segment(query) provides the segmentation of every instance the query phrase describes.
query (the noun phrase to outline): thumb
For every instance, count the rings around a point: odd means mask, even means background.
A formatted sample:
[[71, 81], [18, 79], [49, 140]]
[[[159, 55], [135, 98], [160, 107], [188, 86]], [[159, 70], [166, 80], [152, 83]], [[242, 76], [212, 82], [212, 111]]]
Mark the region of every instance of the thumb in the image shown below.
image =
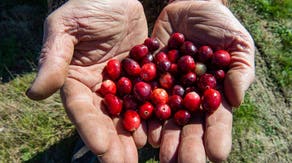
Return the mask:
[[66, 32], [67, 30], [61, 18], [57, 16], [57, 14], [53, 13], [48, 16], [45, 22], [44, 27], [44, 34], [43, 45], [40, 56], [39, 60], [38, 71], [37, 75], [31, 86], [26, 93], [28, 97], [34, 100], [40, 100], [44, 99], [48, 97], [57, 91], [64, 83], [68, 70], [68, 66], [71, 61], [73, 55], [75, 38], [73, 36]]

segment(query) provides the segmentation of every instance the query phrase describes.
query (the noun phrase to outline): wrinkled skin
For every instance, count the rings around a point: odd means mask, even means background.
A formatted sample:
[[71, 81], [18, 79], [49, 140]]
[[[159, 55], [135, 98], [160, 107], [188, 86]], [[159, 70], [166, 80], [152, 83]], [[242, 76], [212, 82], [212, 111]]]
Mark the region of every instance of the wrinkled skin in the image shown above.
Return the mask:
[[44, 40], [39, 63], [39, 70], [36, 78], [27, 93], [28, 97], [35, 100], [40, 100], [48, 97], [61, 88], [61, 97], [67, 113], [70, 119], [77, 129], [84, 142], [96, 155], [100, 155], [101, 160], [107, 162], [137, 162], [138, 158], [137, 149], [145, 145], [147, 141], [145, 123], [139, 129], [133, 133], [126, 132], [121, 125], [119, 118], [111, 118], [106, 112], [104, 107], [101, 102], [102, 98], [95, 93], [100, 86], [102, 79], [102, 72], [107, 60], [113, 57], [120, 59], [125, 57], [133, 46], [137, 44], [141, 44], [147, 36], [147, 24], [142, 5], [137, 0], [109, 0], [105, 1], [91, 0], [70, 0], [47, 17], [44, 27]]
[[160, 15], [155, 24], [152, 36], [158, 38], [162, 44], [162, 47], [166, 45], [171, 33], [175, 32], [179, 32], [184, 34], [187, 40], [193, 41], [197, 45], [209, 45], [213, 48], [218, 49], [225, 49], [231, 53], [231, 62], [230, 69], [227, 73], [224, 83], [224, 99], [218, 110], [212, 114], [206, 115], [197, 113], [191, 123], [181, 128], [177, 127], [171, 119], [162, 125], [156, 121], [149, 121], [148, 141], [155, 147], [160, 147], [160, 162], [206, 162], [206, 154], [209, 159], [215, 162], [219, 162], [227, 158], [231, 149], [232, 139], [232, 107], [237, 107], [242, 103], [245, 92], [254, 79], [254, 44], [252, 38], [246, 30], [225, 6], [219, 1], [177, 1], [166, 6]]

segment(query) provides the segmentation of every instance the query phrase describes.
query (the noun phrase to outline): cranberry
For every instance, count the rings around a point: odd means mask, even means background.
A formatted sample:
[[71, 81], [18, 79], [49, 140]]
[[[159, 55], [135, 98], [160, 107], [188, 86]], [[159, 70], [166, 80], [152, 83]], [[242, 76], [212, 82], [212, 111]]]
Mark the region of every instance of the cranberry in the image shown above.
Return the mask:
[[144, 57], [149, 53], [147, 46], [143, 45], [137, 45], [135, 46], [131, 49], [130, 54], [129, 54], [131, 58], [132, 58], [136, 61], [138, 61], [142, 59]]
[[214, 89], [208, 89], [204, 91], [202, 98], [202, 105], [203, 109], [204, 109], [209, 112], [213, 112], [218, 109], [219, 105], [220, 107], [221, 100], [221, 96], [220, 92]]
[[152, 54], [149, 54], [147, 55], [142, 59], [140, 63], [142, 64], [140, 65], [144, 65], [144, 64], [153, 62], [154, 58]]
[[149, 102], [145, 102], [144, 104], [139, 107], [139, 114], [142, 119], [149, 119], [151, 117], [154, 110], [154, 106]]
[[160, 88], [157, 88], [153, 90], [151, 95], [151, 99], [152, 103], [156, 104], [154, 105], [161, 104], [166, 104], [168, 101], [168, 94], [164, 89]]
[[215, 88], [216, 86], [216, 81], [215, 77], [211, 74], [206, 74], [208, 73], [204, 74], [200, 76], [198, 81], [197, 84], [198, 88], [202, 91], [203, 91], [210, 88]]
[[182, 126], [187, 125], [191, 118], [191, 115], [188, 111], [184, 110], [180, 110], [178, 111], [174, 114], [174, 121], [175, 121], [177, 125]]
[[122, 77], [118, 80], [117, 85], [117, 89], [119, 94], [121, 95], [130, 94], [132, 90], [132, 83], [130, 79], [126, 77]]
[[185, 90], [185, 94], [189, 93], [190, 92], [194, 92], [192, 91], [198, 92], [198, 91], [197, 87], [193, 86], [189, 86], [191, 87], [186, 87]]
[[168, 89], [172, 88], [175, 82], [175, 80], [171, 74], [167, 72], [167, 73], [162, 74], [159, 79], [159, 82], [162, 88]]
[[178, 95], [182, 97], [184, 96], [185, 91], [183, 87], [179, 85], [175, 85], [172, 89], [172, 95]]
[[220, 68], [223, 68], [228, 67], [231, 61], [231, 57], [229, 53], [227, 51], [223, 50], [219, 50], [217, 51], [213, 54], [212, 63], [213, 64]]
[[189, 55], [193, 57], [195, 57], [197, 52], [198, 52], [198, 50], [196, 46], [191, 42], [189, 41], [185, 41], [181, 47], [180, 50], [184, 55]]
[[165, 60], [163, 61], [162, 61], [158, 63], [157, 62], [157, 67], [160, 72], [168, 72], [170, 70], [171, 66], [171, 62], [169, 60]]
[[105, 94], [104, 101], [104, 102], [109, 113], [110, 114], [115, 116], [119, 115], [122, 110], [123, 104], [122, 100], [120, 99], [116, 96], [111, 94], [107, 94], [106, 96]]
[[156, 76], [156, 65], [153, 63], [147, 63], [143, 65], [141, 69], [140, 75], [141, 79], [145, 81], [149, 81], [153, 80]]
[[188, 72], [187, 74], [183, 75], [181, 79], [181, 83], [183, 86], [188, 87], [194, 85], [195, 85], [196, 81], [196, 74], [192, 72]]
[[183, 56], [179, 59], [177, 65], [178, 63], [178, 67], [180, 71], [184, 73], [187, 72], [191, 71], [195, 69], [195, 63], [194, 59], [190, 56], [188, 55], [184, 55], [186, 56]]
[[124, 114], [122, 123], [124, 128], [124, 129], [130, 132], [134, 131], [139, 128], [141, 122], [139, 114], [136, 111], [132, 110], [127, 110]]
[[175, 32], [177, 33], [173, 33], [170, 38], [168, 42], [168, 48], [171, 49], [176, 49], [180, 48], [180, 46], [184, 43], [185, 39], [184, 35], [181, 33]]
[[179, 51], [177, 50], [170, 50], [169, 52], [168, 50], [167, 56], [170, 62], [174, 63], [178, 62], [177, 61], [180, 56]]
[[175, 111], [176, 110], [182, 109], [183, 107], [183, 100], [181, 96], [177, 95], [173, 95], [169, 97], [169, 99], [168, 103], [171, 109]]
[[205, 73], [206, 73], [207, 69], [206, 65], [200, 62], [197, 62], [196, 64], [195, 71], [196, 75], [200, 76], [201, 75]]
[[136, 110], [138, 107], [138, 103], [136, 99], [133, 95], [125, 95], [123, 98], [123, 108], [126, 110]]
[[172, 63], [170, 67], [169, 72], [174, 76], [175, 76], [179, 75], [178, 66], [177, 64], [173, 63]]
[[206, 46], [201, 46], [198, 51], [199, 52], [198, 57], [198, 59], [199, 61], [204, 63], [208, 61], [212, 58], [213, 54], [213, 49], [212, 51], [211, 47], [204, 45]]
[[139, 82], [135, 84], [133, 90], [133, 92], [136, 98], [141, 101], [146, 101], [149, 97], [151, 94], [151, 86], [147, 83], [143, 82]]
[[154, 58], [156, 64], [158, 64], [158, 63], [163, 61], [168, 60], [167, 54], [165, 54], [165, 53], [161, 51], [162, 52], [157, 53]]
[[221, 69], [216, 71], [215, 70], [214, 75], [217, 81], [223, 81], [224, 77], [225, 79], [225, 74], [224, 70]]
[[149, 51], [152, 52], [157, 51], [155, 50], [159, 49], [160, 44], [157, 38], [148, 38], [144, 41], [144, 45], [148, 47]]
[[185, 108], [191, 112], [193, 112], [199, 109], [199, 108], [201, 101], [200, 96], [195, 92], [190, 92], [186, 94], [183, 100], [183, 105], [184, 103]]
[[155, 108], [155, 114], [158, 119], [162, 120], [166, 120], [170, 118], [171, 114], [171, 108], [166, 104], [158, 104]]
[[107, 62], [106, 71], [109, 76], [112, 80], [116, 80], [118, 77], [119, 79], [119, 77], [121, 73], [121, 64], [119, 60], [115, 59], [112, 59]]
[[152, 90], [153, 90], [159, 87], [159, 82], [155, 80], [153, 80], [149, 83], [151, 86]]
[[104, 96], [108, 94], [112, 94], [115, 95], [117, 90], [116, 84], [111, 80], [108, 79], [108, 80], [103, 81], [99, 90], [97, 91], [103, 96]]
[[139, 76], [141, 69], [140, 65], [137, 62], [130, 58], [125, 58], [124, 60], [123, 58], [122, 65], [124, 69], [127, 73], [128, 75], [133, 76]]

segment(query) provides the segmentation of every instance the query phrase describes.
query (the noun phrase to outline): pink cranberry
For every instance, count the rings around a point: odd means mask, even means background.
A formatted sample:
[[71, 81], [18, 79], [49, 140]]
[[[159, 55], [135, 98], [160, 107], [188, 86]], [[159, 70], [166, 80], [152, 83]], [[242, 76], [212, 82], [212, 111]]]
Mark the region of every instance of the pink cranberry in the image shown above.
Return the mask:
[[190, 92], [186, 94], [183, 100], [183, 105], [184, 103], [185, 108], [191, 112], [193, 112], [199, 109], [199, 108], [201, 101], [200, 96], [195, 92]]
[[123, 104], [122, 100], [120, 100], [117, 96], [110, 94], [106, 94], [104, 98], [104, 102], [106, 106], [108, 113], [114, 116], [118, 116], [122, 110]]
[[155, 114], [158, 119], [162, 120], [166, 120], [170, 118], [171, 114], [171, 108], [166, 104], [158, 104], [155, 108]]
[[124, 129], [130, 132], [132, 132], [138, 129], [140, 125], [141, 122], [139, 114], [136, 111], [132, 110], [127, 110], [124, 114], [122, 122]]
[[206, 73], [200, 76], [198, 81], [197, 84], [198, 88], [202, 91], [203, 91], [210, 88], [216, 88], [216, 81], [215, 77], [211, 74], [208, 74]]
[[177, 95], [173, 95], [169, 97], [169, 99], [168, 104], [173, 111], [179, 110], [183, 108], [183, 100], [181, 96]]
[[190, 56], [188, 55], [184, 55], [186, 56], [183, 56], [179, 59], [177, 65], [178, 63], [178, 67], [180, 71], [184, 73], [186, 72], [193, 71], [195, 68], [195, 63], [194, 59]]
[[106, 71], [109, 76], [112, 80], [117, 80], [115, 79], [119, 78], [120, 75], [122, 70], [121, 69], [121, 64], [119, 60], [115, 59], [112, 59], [107, 62]]
[[139, 64], [134, 60], [130, 58], [125, 58], [124, 60], [123, 58], [122, 65], [123, 69], [127, 72], [128, 75], [133, 76], [139, 76], [140, 72], [141, 72], [141, 68]]
[[153, 63], [147, 63], [143, 65], [141, 69], [140, 75], [141, 79], [145, 81], [149, 81], [153, 80], [156, 76], [156, 65]]
[[117, 85], [117, 89], [119, 94], [121, 95], [130, 94], [132, 90], [132, 83], [130, 79], [126, 77], [122, 77], [118, 80]]
[[204, 63], [208, 61], [212, 58], [213, 54], [213, 49], [212, 51], [211, 47], [204, 45], [206, 46], [201, 46], [198, 51], [199, 55], [198, 53], [198, 59], [199, 61]]
[[172, 63], [176, 63], [178, 59], [180, 56], [179, 51], [177, 50], [170, 50], [169, 52], [168, 50], [167, 56], [170, 62]]
[[171, 49], [176, 49], [180, 48], [180, 46], [184, 43], [185, 39], [184, 35], [181, 33], [175, 32], [177, 33], [173, 33], [170, 38], [168, 42], [168, 48]]
[[202, 98], [202, 105], [203, 109], [209, 112], [215, 112], [213, 111], [217, 110], [221, 103], [221, 96], [220, 92], [214, 89], [208, 89], [204, 91]]
[[148, 48], [150, 52], [153, 52], [157, 50], [158, 49], [159, 49], [160, 44], [157, 38], [147, 38], [144, 42], [144, 46], [145, 44]]
[[181, 47], [180, 50], [184, 55], [189, 55], [193, 57], [195, 57], [197, 52], [198, 52], [198, 50], [196, 46], [191, 42], [189, 41], [185, 41]]
[[151, 95], [151, 99], [152, 103], [156, 105], [159, 104], [166, 104], [168, 101], [168, 94], [164, 89], [160, 88], [157, 88], [153, 90]]
[[152, 115], [154, 110], [154, 107], [150, 102], [146, 102], [139, 107], [139, 114], [141, 118], [147, 120], [145, 119], [149, 119]]
[[227, 51], [223, 50], [219, 50], [217, 51], [213, 54], [212, 63], [213, 64], [220, 68], [223, 68], [228, 67], [231, 61], [231, 57], [229, 53]]
[[188, 72], [188, 73], [182, 76], [181, 80], [181, 84], [186, 87], [192, 86], [195, 85], [196, 81], [196, 74], [193, 72]]
[[183, 126], [189, 123], [189, 122], [191, 118], [191, 114], [186, 110], [181, 110], [177, 111], [174, 115], [174, 121], [175, 121], [177, 125], [182, 126]]
[[168, 89], [172, 88], [175, 82], [175, 80], [173, 76], [169, 73], [168, 72], [163, 74], [162, 74], [159, 79], [160, 86], [163, 88]]
[[108, 94], [112, 94], [115, 95], [117, 90], [116, 84], [111, 80], [108, 79], [108, 80], [103, 81], [99, 90], [97, 91], [103, 96], [104, 96]]
[[130, 54], [129, 54], [131, 58], [132, 58], [136, 61], [138, 61], [142, 59], [144, 57], [149, 53], [147, 46], [143, 45], [137, 45], [135, 46], [131, 49]]
[[139, 82], [135, 84], [133, 90], [133, 92], [136, 98], [140, 101], [145, 101], [150, 97], [151, 93], [151, 86], [147, 83], [143, 82]]

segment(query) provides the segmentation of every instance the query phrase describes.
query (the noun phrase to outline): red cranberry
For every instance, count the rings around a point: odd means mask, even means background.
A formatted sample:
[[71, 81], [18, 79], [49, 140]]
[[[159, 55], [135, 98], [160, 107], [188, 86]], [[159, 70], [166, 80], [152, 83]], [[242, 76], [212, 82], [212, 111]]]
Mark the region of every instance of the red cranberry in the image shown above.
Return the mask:
[[153, 52], [157, 50], [158, 49], [159, 49], [160, 44], [157, 38], [147, 38], [144, 42], [144, 46], [145, 44], [148, 48], [150, 52]]
[[154, 58], [152, 54], [149, 54], [145, 56], [141, 61], [141, 65], [145, 65], [144, 64], [153, 62]]
[[121, 64], [119, 60], [115, 59], [112, 59], [107, 62], [106, 71], [109, 76], [112, 80], [116, 80], [118, 77], [119, 79], [119, 77], [121, 73]]
[[172, 95], [178, 95], [182, 97], [184, 96], [185, 91], [183, 87], [179, 85], [175, 85], [172, 89]]
[[202, 91], [203, 91], [210, 88], [216, 88], [216, 80], [214, 76], [211, 74], [206, 74], [208, 73], [204, 74], [200, 76], [198, 81], [197, 84], [198, 88]]
[[215, 112], [213, 111], [217, 110], [221, 103], [221, 96], [220, 92], [214, 89], [208, 89], [204, 91], [202, 98], [202, 105], [203, 109], [204, 109], [209, 112]]
[[201, 46], [199, 49], [198, 59], [199, 61], [204, 63], [211, 59], [213, 55], [213, 49], [212, 51], [211, 47], [207, 46]]
[[170, 118], [171, 114], [171, 108], [166, 104], [158, 104], [155, 108], [155, 114], [158, 119], [162, 120], [166, 120]]
[[183, 75], [181, 79], [181, 83], [183, 86], [188, 87], [194, 85], [195, 85], [196, 81], [196, 74], [192, 72], [188, 72], [187, 74]]
[[186, 87], [185, 90], [185, 94], [189, 93], [190, 92], [195, 92], [193, 91], [197, 92], [198, 92], [198, 91], [197, 87], [193, 86], [189, 86], [191, 87]]
[[141, 79], [145, 81], [149, 81], [153, 80], [156, 76], [156, 65], [153, 63], [147, 63], [143, 65], [141, 69], [140, 75]]
[[130, 54], [129, 54], [131, 58], [132, 58], [136, 61], [138, 61], [142, 59], [144, 57], [149, 53], [147, 46], [143, 45], [137, 45], [135, 46], [131, 49]]
[[126, 110], [136, 110], [138, 107], [138, 103], [136, 99], [133, 95], [125, 95], [123, 98], [123, 108]]
[[115, 95], [117, 90], [116, 84], [111, 80], [107, 80], [103, 81], [99, 90], [97, 91], [103, 96], [104, 96], [108, 94], [112, 94]]
[[196, 75], [200, 76], [201, 75], [205, 73], [206, 73], [207, 69], [206, 65], [200, 62], [197, 62], [196, 64], [195, 71]]
[[178, 63], [178, 67], [180, 71], [186, 73], [184, 72], [188, 72], [191, 71], [195, 69], [195, 63], [194, 59], [190, 56], [188, 55], [184, 55], [186, 56], [183, 56], [179, 59], [177, 65]]
[[169, 73], [165, 73], [161, 75], [159, 79], [160, 86], [166, 89], [168, 89], [172, 88], [175, 82], [175, 80], [171, 74]]
[[223, 68], [228, 67], [231, 61], [231, 57], [229, 53], [227, 51], [223, 50], [219, 50], [217, 51], [213, 54], [212, 63], [213, 64], [220, 68]]
[[115, 116], [119, 115], [122, 110], [123, 104], [122, 100], [120, 100], [117, 96], [110, 94], [106, 94], [104, 98], [104, 102], [106, 106], [108, 113]]
[[189, 41], [185, 41], [183, 45], [181, 46], [180, 51], [185, 55], [189, 55], [193, 57], [195, 57], [198, 50], [196, 46], [191, 42]]
[[168, 42], [168, 48], [171, 49], [176, 49], [180, 48], [180, 46], [184, 43], [185, 39], [184, 35], [181, 33], [175, 32], [177, 33], [173, 33], [170, 38]]
[[162, 52], [157, 53], [154, 58], [156, 64], [158, 64], [158, 63], [163, 61], [168, 60], [167, 54], [165, 54], [165, 53], [161, 51]]
[[122, 77], [118, 80], [117, 85], [117, 89], [119, 94], [121, 95], [130, 94], [132, 90], [132, 83], [130, 79], [126, 77]]
[[144, 104], [139, 107], [139, 114], [142, 119], [146, 119], [145, 120], [150, 118], [151, 117], [154, 110], [154, 106], [149, 102], [145, 102]]
[[199, 109], [199, 108], [201, 101], [200, 96], [195, 92], [190, 92], [186, 94], [183, 100], [183, 105], [184, 103], [185, 108], [191, 112], [193, 112]]
[[153, 80], [149, 83], [151, 86], [152, 90], [153, 90], [159, 87], [159, 82], [155, 80]]
[[168, 103], [170, 107], [173, 111], [178, 110], [183, 108], [183, 100], [181, 96], [177, 95], [173, 95], [169, 97], [169, 99]]
[[166, 104], [168, 101], [168, 94], [164, 89], [160, 88], [157, 88], [153, 90], [151, 95], [151, 99], [152, 103], [156, 104], [154, 105], [161, 104]]
[[181, 110], [177, 111], [174, 115], [174, 121], [175, 121], [177, 125], [182, 126], [183, 126], [189, 123], [190, 119], [191, 119], [191, 115], [188, 111], [184, 110]]
[[167, 56], [170, 62], [172, 63], [176, 63], [180, 56], [179, 51], [177, 50], [170, 50], [169, 52], [168, 50]]
[[223, 81], [224, 77], [225, 79], [225, 74], [224, 70], [221, 69], [216, 71], [215, 70], [214, 75], [217, 81]]
[[151, 94], [151, 86], [147, 83], [143, 82], [139, 82], [135, 84], [133, 90], [133, 92], [136, 98], [141, 101], [146, 101], [149, 97]]
[[127, 73], [128, 75], [133, 76], [139, 76], [141, 69], [140, 65], [137, 62], [130, 58], [125, 58], [124, 60], [123, 58], [122, 65], [124, 69]]
[[169, 72], [174, 76], [175, 76], [179, 75], [178, 66], [177, 64], [173, 63], [172, 63], [170, 67]]
[[170, 70], [171, 66], [171, 62], [169, 60], [166, 60], [159, 62], [157, 65], [158, 70], [161, 72], [168, 72]]
[[136, 111], [132, 110], [127, 110], [124, 114], [122, 123], [125, 130], [130, 131], [128, 132], [132, 132], [138, 129], [140, 125], [141, 122], [139, 114]]

